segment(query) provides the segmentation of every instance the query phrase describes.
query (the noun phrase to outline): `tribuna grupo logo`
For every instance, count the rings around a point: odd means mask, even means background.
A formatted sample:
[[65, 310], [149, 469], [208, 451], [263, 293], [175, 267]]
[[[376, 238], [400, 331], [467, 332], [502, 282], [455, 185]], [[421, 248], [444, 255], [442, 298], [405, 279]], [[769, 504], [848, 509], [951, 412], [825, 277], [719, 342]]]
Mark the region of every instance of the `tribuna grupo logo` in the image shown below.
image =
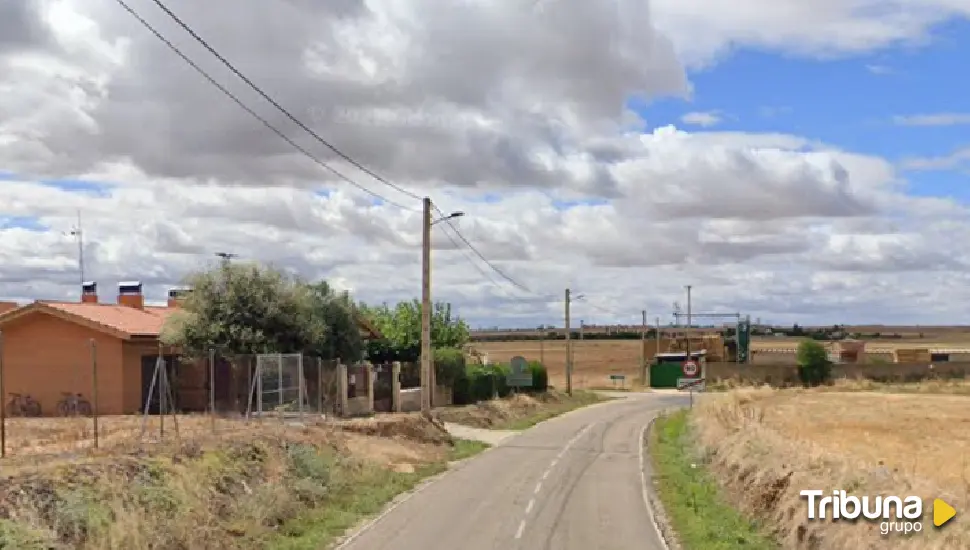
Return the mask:
[[923, 500], [915, 496], [900, 497], [896, 496], [858, 496], [849, 495], [843, 490], [833, 490], [829, 496], [823, 490], [801, 490], [800, 495], [807, 499], [808, 519], [855, 520], [861, 517], [867, 520], [880, 522], [880, 534], [887, 535], [894, 532], [902, 534], [922, 531]]

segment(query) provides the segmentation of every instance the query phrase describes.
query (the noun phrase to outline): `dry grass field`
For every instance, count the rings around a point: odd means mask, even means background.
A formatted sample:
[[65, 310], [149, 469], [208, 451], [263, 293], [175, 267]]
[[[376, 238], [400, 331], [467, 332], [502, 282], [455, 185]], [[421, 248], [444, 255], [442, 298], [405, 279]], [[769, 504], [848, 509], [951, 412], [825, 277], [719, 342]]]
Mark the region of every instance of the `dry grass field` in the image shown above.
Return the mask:
[[[929, 550], [970, 547], [970, 523], [956, 520], [938, 530], [932, 526], [932, 498], [943, 498], [961, 513], [970, 510], [970, 398], [960, 395], [902, 394], [760, 389], [740, 390], [705, 398], [695, 410], [693, 421], [700, 446], [713, 454], [711, 469], [742, 509], [768, 523], [786, 548], [808, 548], [813, 540], [821, 548], [917, 548]], [[923, 533], [908, 538], [880, 535], [878, 522], [806, 522], [807, 503], [798, 492], [807, 489], [831, 490], [842, 489], [857, 495], [912, 495], [924, 498]]]
[[[573, 363], [574, 369], [573, 384], [575, 388], [602, 387], [612, 385], [608, 375], [615, 374], [625, 375], [628, 385], [640, 377], [639, 368], [642, 345], [639, 340], [573, 340]], [[474, 348], [482, 353], [487, 353], [489, 361], [506, 363], [513, 357], [518, 355], [530, 360], [544, 360], [549, 374], [550, 384], [556, 387], [565, 387], [566, 346], [564, 340], [545, 341], [540, 347], [540, 341], [484, 342], [475, 343]], [[652, 357], [656, 343], [648, 340], [648, 357]]]
[[[625, 374], [627, 385], [635, 383], [640, 377], [639, 367], [641, 354], [641, 342], [637, 340], [573, 340], [574, 372], [573, 385], [578, 388], [593, 388], [611, 386], [610, 374]], [[479, 353], [487, 353], [489, 361], [507, 363], [513, 356], [520, 355], [529, 360], [544, 360], [548, 370], [551, 384], [557, 387], [565, 387], [565, 340], [538, 341], [534, 340], [503, 342], [477, 342], [472, 345]], [[953, 347], [970, 349], [970, 333], [964, 340], [954, 336], [951, 340], [876, 341], [871, 344], [871, 348], [893, 349], [901, 347], [917, 347], [940, 348]], [[753, 350], [789, 348], [794, 350], [802, 338], [753, 338], [751, 345]], [[647, 359], [652, 359], [656, 347], [656, 341], [647, 339]], [[667, 352], [665, 340], [660, 347]]]

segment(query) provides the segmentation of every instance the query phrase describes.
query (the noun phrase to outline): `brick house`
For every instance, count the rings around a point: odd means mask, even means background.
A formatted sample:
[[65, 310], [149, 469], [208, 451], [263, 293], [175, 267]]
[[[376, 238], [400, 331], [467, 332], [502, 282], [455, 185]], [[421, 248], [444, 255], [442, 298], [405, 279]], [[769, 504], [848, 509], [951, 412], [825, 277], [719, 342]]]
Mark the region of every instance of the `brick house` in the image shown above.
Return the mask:
[[[80, 302], [39, 301], [0, 313], [0, 330], [2, 334], [3, 404], [9, 403], [13, 392], [28, 395], [39, 401], [45, 416], [55, 415], [58, 403], [66, 393], [81, 393], [85, 399], [92, 401], [93, 374], [92, 341], [96, 349], [99, 411], [103, 415], [136, 413], [143, 410], [160, 350], [159, 336], [166, 320], [178, 307], [179, 290], [170, 291], [167, 306], [145, 305], [141, 282], [120, 283], [117, 304], [99, 303], [96, 283], [85, 283]], [[175, 377], [176, 355], [170, 350], [164, 350], [163, 356], [174, 381], [177, 377], [176, 398], [182, 411], [204, 410], [206, 406], [208, 369], [202, 364], [181, 364]], [[216, 370], [216, 398], [228, 399], [235, 390], [228, 363], [220, 362]], [[379, 334], [369, 321], [358, 319], [364, 338], [378, 338]]]

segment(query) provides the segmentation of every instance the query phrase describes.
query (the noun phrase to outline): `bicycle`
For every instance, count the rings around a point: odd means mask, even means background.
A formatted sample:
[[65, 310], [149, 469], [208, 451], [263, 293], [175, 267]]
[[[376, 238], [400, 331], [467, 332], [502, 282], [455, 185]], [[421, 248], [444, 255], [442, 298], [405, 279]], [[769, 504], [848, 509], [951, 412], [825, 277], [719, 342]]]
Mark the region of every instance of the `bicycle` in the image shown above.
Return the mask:
[[92, 412], [91, 404], [79, 393], [62, 392], [63, 399], [57, 405], [58, 411], [61, 416], [90, 416]]
[[38, 417], [42, 415], [41, 406], [39, 402], [32, 398], [29, 394], [27, 395], [16, 393], [9, 393], [12, 397], [11, 401], [7, 404], [7, 415], [13, 417]]

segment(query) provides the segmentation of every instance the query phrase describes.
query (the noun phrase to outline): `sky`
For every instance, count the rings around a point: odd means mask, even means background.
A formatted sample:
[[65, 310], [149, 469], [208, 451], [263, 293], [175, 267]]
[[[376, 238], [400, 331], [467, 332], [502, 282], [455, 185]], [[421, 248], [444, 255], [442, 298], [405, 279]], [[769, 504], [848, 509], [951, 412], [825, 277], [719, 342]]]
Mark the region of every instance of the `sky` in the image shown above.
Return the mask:
[[441, 212], [465, 212], [465, 216], [433, 228], [433, 298], [448, 301], [475, 327], [562, 325], [565, 288], [573, 292], [572, 318], [590, 324], [641, 322], [641, 310], [667, 324], [675, 303], [686, 309], [685, 285], [691, 285], [693, 312], [748, 314], [771, 324], [967, 324], [964, 304], [970, 300], [970, 76], [965, 53], [970, 47], [970, 0], [616, 0], [575, 4], [559, 0], [482, 0], [444, 4], [431, 0], [311, 2], [242, 0], [232, 13], [187, 0], [165, 4], [224, 57], [320, 138], [314, 138], [241, 81], [150, 0], [124, 0], [149, 24], [291, 144], [226, 97], [114, 0], [12, 0], [0, 4], [0, 300], [79, 299], [78, 245], [70, 234], [81, 214], [85, 278], [97, 281], [103, 301], [114, 301], [119, 281], [142, 280], [148, 301], [160, 301], [191, 272], [214, 265], [218, 251], [277, 266], [309, 280], [326, 279], [368, 303], [409, 299], [420, 295], [421, 196], [430, 196]]

